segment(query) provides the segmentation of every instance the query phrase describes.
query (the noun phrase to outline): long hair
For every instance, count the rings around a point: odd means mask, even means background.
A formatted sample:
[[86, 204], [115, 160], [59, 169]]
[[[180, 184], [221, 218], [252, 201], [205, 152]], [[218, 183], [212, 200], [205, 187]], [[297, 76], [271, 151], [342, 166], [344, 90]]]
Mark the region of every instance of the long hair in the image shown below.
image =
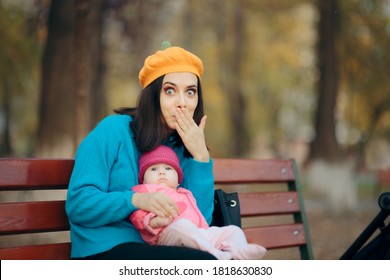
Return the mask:
[[[133, 117], [133, 121], [129, 124], [135, 136], [135, 142], [137, 147], [140, 152], [146, 152], [154, 149], [165, 141], [171, 136], [177, 147], [183, 145], [182, 141], [175, 130], [171, 135], [168, 135], [168, 128], [162, 116], [160, 101], [160, 96], [164, 75], [155, 80], [140, 92], [137, 102], [137, 107], [133, 108], [119, 108], [114, 110], [115, 113], [129, 115]], [[196, 109], [195, 109], [193, 118], [196, 124], [199, 125], [201, 120], [204, 115], [204, 109], [201, 85], [198, 77], [198, 103]], [[190, 154], [184, 146], [186, 157]]]

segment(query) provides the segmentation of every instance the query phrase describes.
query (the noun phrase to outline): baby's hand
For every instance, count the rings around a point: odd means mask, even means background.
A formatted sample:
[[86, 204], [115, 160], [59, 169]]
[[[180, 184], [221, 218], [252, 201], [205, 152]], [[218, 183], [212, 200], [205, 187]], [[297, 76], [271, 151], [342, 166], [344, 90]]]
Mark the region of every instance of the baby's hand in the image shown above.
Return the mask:
[[152, 218], [149, 223], [150, 227], [155, 228], [164, 227], [168, 225], [172, 222], [173, 218], [165, 217], [161, 217], [157, 216], [153, 218]]

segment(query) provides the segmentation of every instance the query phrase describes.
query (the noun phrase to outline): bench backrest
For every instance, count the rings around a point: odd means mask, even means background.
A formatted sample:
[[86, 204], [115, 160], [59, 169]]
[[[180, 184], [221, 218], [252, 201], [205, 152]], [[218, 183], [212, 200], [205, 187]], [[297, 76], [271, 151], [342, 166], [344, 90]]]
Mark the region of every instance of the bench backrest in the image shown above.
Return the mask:
[[302, 259], [314, 259], [313, 255], [307, 219], [304, 204], [302, 191], [295, 160], [265, 160], [243, 159], [216, 159], [214, 165], [214, 172], [216, 189], [220, 187], [232, 191], [237, 191], [239, 195], [242, 222], [242, 226], [249, 242], [254, 243], [261, 244], [269, 250], [291, 248], [299, 249], [299, 257]]
[[[27, 196], [31, 195], [32, 191], [41, 190], [56, 190], [67, 189], [70, 176], [73, 168], [74, 160], [68, 159], [0, 159], [0, 192], [2, 196], [6, 195], [5, 191], [24, 191]], [[23, 239], [22, 235], [34, 233], [42, 233], [62, 231], [69, 231], [69, 225], [65, 211], [65, 200], [41, 201], [27, 201], [5, 202], [0, 202], [0, 239], [6, 236], [17, 235]], [[24, 246], [10, 247], [6, 247], [6, 240], [1, 242], [0, 255], [0, 259], [70, 259], [70, 242], [51, 244], [35, 244]]]
[[[263, 245], [269, 250], [294, 247], [299, 248], [301, 259], [313, 259], [308, 228], [296, 166], [294, 160], [255, 160], [233, 159], [214, 159], [214, 171], [216, 188], [232, 188], [239, 192], [243, 227], [249, 241]], [[70, 242], [47, 244], [49, 242], [40, 242], [40, 244], [25, 244], [21, 246], [8, 246], [1, 239], [15, 235], [20, 236], [24, 234], [69, 231], [69, 225], [65, 210], [64, 198], [59, 200], [19, 201], [0, 201], [0, 255], [0, 259], [70, 259]], [[66, 190], [73, 167], [74, 161], [70, 159], [0, 159], [0, 193], [3, 194], [7, 191]], [[246, 218], [251, 219], [258, 217], [272, 216], [272, 223], [254, 225], [253, 221], [245, 222]], [[291, 216], [291, 219], [282, 223], [275, 223], [274, 217], [279, 216]], [[272, 187], [283, 183], [285, 190], [276, 189]], [[266, 186], [266, 191], [261, 189]]]

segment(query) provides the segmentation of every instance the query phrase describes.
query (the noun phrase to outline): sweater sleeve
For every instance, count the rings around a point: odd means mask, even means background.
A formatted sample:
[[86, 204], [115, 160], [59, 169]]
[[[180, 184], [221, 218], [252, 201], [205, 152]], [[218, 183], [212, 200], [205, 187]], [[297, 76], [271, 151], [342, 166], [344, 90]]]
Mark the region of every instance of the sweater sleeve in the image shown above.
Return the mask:
[[110, 185], [110, 177], [113, 167], [117, 160], [117, 155], [121, 145], [120, 141], [114, 142], [115, 137], [106, 137], [102, 131], [111, 131], [116, 130], [111, 126], [109, 130], [110, 122], [106, 121], [105, 123], [101, 124], [85, 138], [79, 147], [75, 159], [75, 165], [72, 174], [69, 186], [66, 203], [66, 209], [70, 222], [89, 227], [96, 227], [119, 221], [127, 218], [135, 209], [131, 202], [134, 192], [130, 190], [132, 186], [125, 186], [121, 189], [113, 189]]
[[214, 201], [214, 186], [213, 165], [213, 161], [211, 158], [209, 162], [199, 162], [191, 158], [183, 160], [182, 169], [183, 167], [184, 177], [181, 186], [191, 191], [196, 201], [198, 207], [208, 223], [209, 224], [211, 223], [214, 206], [213, 199]]

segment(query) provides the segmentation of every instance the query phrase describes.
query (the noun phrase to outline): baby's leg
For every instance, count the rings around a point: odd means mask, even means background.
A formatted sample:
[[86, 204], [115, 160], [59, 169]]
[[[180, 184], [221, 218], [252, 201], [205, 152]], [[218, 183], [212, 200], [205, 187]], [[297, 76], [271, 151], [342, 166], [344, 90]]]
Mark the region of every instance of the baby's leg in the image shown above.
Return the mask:
[[213, 236], [212, 241], [220, 250], [231, 252], [233, 259], [244, 259], [249, 260], [262, 259], [266, 253], [266, 249], [260, 245], [254, 244], [248, 244], [244, 233], [241, 228], [233, 225], [222, 227], [212, 227], [208, 230], [215, 233], [210, 234]]
[[158, 245], [179, 246], [190, 247], [206, 251], [212, 254], [218, 259], [231, 259], [231, 254], [228, 252], [221, 251], [215, 248], [209, 239], [206, 230], [197, 227], [190, 221], [186, 219], [179, 219], [166, 227], [164, 231], [161, 235], [158, 241]]

